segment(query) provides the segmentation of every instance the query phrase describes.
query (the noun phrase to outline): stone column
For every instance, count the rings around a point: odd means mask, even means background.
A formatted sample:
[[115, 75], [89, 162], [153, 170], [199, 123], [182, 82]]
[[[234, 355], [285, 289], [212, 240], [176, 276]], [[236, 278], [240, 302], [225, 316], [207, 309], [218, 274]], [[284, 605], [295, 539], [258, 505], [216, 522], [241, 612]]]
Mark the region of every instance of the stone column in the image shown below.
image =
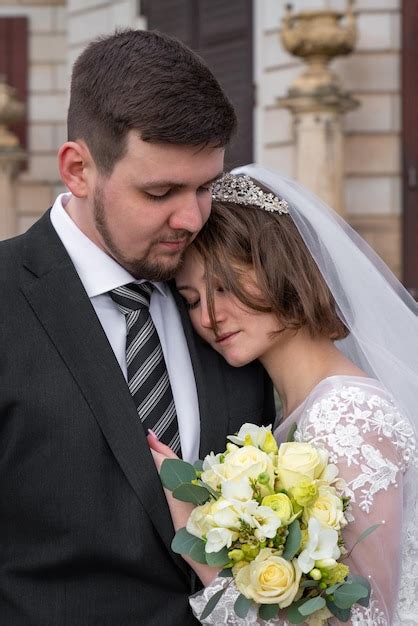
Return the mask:
[[359, 105], [341, 86], [337, 77], [328, 67], [330, 60], [337, 55], [348, 54], [352, 51], [356, 38], [356, 27], [351, 2], [348, 2], [347, 14], [343, 14], [328, 9], [292, 14], [291, 5], [287, 5], [287, 11], [283, 20], [281, 35], [283, 45], [291, 53], [302, 58], [307, 63], [307, 69], [292, 84], [286, 97], [279, 100], [281, 106], [289, 109], [293, 115], [296, 143], [296, 178], [310, 189], [341, 214], [345, 213], [343, 190], [343, 136], [342, 119], [345, 112]]
[[16, 100], [15, 90], [9, 86], [4, 82], [4, 78], [0, 75], [0, 240], [7, 238], [16, 234], [16, 213], [14, 187], [14, 180], [19, 168], [19, 164], [25, 157], [25, 153], [21, 148], [17, 137], [7, 129], [7, 125], [19, 120], [23, 114], [24, 108], [22, 104]]

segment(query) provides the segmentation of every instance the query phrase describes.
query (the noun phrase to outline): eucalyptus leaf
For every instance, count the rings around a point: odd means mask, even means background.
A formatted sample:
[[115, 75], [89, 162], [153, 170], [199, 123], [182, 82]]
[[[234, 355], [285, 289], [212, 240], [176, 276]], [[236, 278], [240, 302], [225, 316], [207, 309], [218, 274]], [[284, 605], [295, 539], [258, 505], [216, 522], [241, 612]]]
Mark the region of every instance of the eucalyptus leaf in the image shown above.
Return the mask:
[[351, 548], [349, 552], [349, 554], [351, 554], [355, 547], [377, 529], [381, 524], [375, 524], [368, 528], [362, 533], [360, 535], [355, 542]]
[[348, 622], [351, 617], [351, 609], [342, 609], [336, 606], [336, 604], [329, 598], [327, 598], [326, 605], [330, 612], [341, 622]]
[[345, 609], [351, 608], [352, 605], [362, 599], [368, 597], [368, 589], [364, 585], [357, 583], [344, 583], [335, 591], [334, 596], [334, 601], [336, 605], [340, 608]]
[[212, 553], [206, 552], [206, 561], [208, 565], [213, 566], [223, 566], [230, 561], [228, 554], [228, 548], [224, 548], [218, 552]]
[[326, 605], [325, 599], [321, 596], [317, 596], [308, 600], [302, 604], [298, 607], [298, 611], [305, 617], [325, 607]]
[[290, 624], [303, 624], [305, 621], [305, 617], [299, 612], [298, 607], [302, 605], [307, 599], [303, 598], [293, 603], [287, 608], [287, 619]]
[[205, 608], [199, 618], [201, 621], [210, 615], [210, 614], [214, 609], [225, 591], [225, 587], [214, 594], [209, 600], [205, 607]]
[[206, 564], [206, 560], [205, 545], [202, 539], [200, 539], [189, 533], [186, 528], [179, 529], [172, 541], [171, 546], [173, 552], [183, 555], [189, 555], [194, 560], [199, 563]]
[[247, 617], [248, 612], [253, 602], [252, 600], [247, 598], [242, 594], [240, 594], [235, 602], [234, 606], [234, 610], [237, 616], [243, 619]]
[[370, 582], [367, 578], [354, 574], [350, 574], [347, 579], [347, 582], [354, 582], [358, 583], [362, 585], [367, 589], [368, 593], [367, 597], [362, 598], [357, 601], [357, 603], [365, 607], [368, 607], [370, 598], [371, 590], [371, 586]]
[[267, 621], [272, 618], [276, 617], [279, 610], [279, 605], [277, 604], [261, 604], [258, 611], [258, 616], [262, 619], [266, 620]]
[[325, 590], [325, 593], [328, 595], [333, 594], [336, 590], [337, 589], [345, 583], [343, 582], [339, 582], [341, 583], [337, 583], [329, 587]]
[[203, 460], [199, 459], [193, 463], [193, 467], [194, 467], [196, 471], [203, 471]]
[[180, 485], [184, 483], [190, 483], [191, 481], [196, 479], [196, 471], [192, 465], [180, 459], [165, 459], [161, 465], [160, 474], [160, 478], [164, 486], [171, 491], [175, 489]]
[[300, 524], [298, 520], [294, 520], [288, 527], [288, 534], [285, 545], [283, 554], [283, 558], [289, 561], [295, 556], [298, 551], [300, 547], [302, 537], [300, 529]]
[[184, 483], [176, 487], [173, 491], [173, 497], [179, 500], [192, 503], [198, 505], [205, 503], [210, 497], [208, 490], [201, 486], [190, 483]]
[[293, 442], [294, 440], [294, 436], [297, 429], [297, 423], [293, 423], [290, 427], [290, 429], [289, 429], [286, 441], [289, 442]]

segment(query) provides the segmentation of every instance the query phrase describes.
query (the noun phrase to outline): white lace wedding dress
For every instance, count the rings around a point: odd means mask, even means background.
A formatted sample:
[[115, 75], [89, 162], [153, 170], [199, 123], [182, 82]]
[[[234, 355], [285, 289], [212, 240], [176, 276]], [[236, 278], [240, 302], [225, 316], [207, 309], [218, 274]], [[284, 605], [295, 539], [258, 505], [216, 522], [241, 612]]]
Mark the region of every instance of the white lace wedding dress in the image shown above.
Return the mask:
[[[412, 427], [396, 407], [391, 396], [376, 380], [353, 376], [332, 376], [320, 382], [303, 402], [274, 432], [278, 442], [285, 441], [291, 424], [296, 423], [295, 440], [309, 442], [327, 449], [330, 454], [330, 461], [339, 466], [341, 476], [346, 480], [351, 498], [351, 513], [354, 519], [344, 530], [345, 543], [349, 547], [365, 529], [377, 523], [382, 525], [357, 547], [347, 562], [352, 572], [370, 577], [372, 592], [369, 607], [363, 608], [358, 605], [353, 608], [350, 623], [357, 626], [418, 626], [418, 468], [416, 443]], [[268, 622], [258, 619], [256, 609], [251, 609], [246, 619], [237, 618], [233, 609], [238, 592], [234, 586], [230, 585], [213, 612], [201, 623], [206, 624], [245, 626], [253, 624], [288, 626], [285, 616]], [[210, 597], [228, 581], [218, 577], [211, 585], [190, 599], [191, 606], [198, 619]], [[326, 624], [340, 624], [335, 618], [330, 618]]]

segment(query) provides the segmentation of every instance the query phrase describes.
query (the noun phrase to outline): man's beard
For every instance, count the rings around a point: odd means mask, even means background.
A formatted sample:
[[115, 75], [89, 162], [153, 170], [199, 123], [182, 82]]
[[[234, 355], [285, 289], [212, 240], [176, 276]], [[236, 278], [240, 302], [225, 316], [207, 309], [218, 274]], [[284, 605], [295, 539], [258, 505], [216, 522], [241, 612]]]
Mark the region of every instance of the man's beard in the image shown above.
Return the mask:
[[[170, 266], [149, 258], [152, 247], [158, 242], [150, 242], [148, 248], [142, 258], [128, 259], [115, 243], [107, 223], [103, 195], [102, 191], [96, 188], [93, 200], [94, 220], [96, 228], [103, 240], [110, 255], [136, 279], [144, 279], [156, 282], [165, 281], [172, 279], [182, 264], [183, 259], [183, 255], [178, 255], [176, 261]], [[190, 232], [182, 231], [178, 233], [178, 240], [190, 239]], [[170, 240], [175, 241], [172, 237]]]

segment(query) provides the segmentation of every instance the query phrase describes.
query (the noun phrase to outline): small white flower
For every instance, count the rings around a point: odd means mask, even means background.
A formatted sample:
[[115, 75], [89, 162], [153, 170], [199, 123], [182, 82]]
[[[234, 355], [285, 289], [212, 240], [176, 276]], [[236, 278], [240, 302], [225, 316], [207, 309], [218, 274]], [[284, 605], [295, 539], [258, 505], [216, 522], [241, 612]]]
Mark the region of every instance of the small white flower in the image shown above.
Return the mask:
[[314, 518], [310, 518], [308, 526], [308, 542], [306, 547], [298, 557], [298, 563], [303, 573], [309, 573], [314, 566], [316, 561], [327, 559], [331, 559], [335, 560], [339, 558], [341, 554], [337, 544], [338, 540], [338, 533], [336, 530], [322, 526], [320, 522]]
[[215, 455], [213, 451], [211, 451], [205, 458], [203, 462], [203, 469], [204, 471], [209, 469], [213, 467], [212, 466], [220, 464], [222, 454], [220, 453]]
[[267, 433], [271, 431], [271, 426], [266, 427], [262, 426], [260, 427], [251, 423], [247, 423], [242, 425], [237, 435], [228, 436], [228, 439], [239, 446], [243, 446], [245, 442], [246, 436], [250, 435], [253, 446], [261, 448], [264, 444]]
[[205, 550], [207, 553], [218, 552], [225, 547], [229, 548], [232, 544], [238, 537], [238, 533], [225, 528], [213, 528], [208, 532], [207, 537], [207, 541], [205, 546]]
[[254, 535], [259, 541], [263, 541], [267, 538], [274, 538], [278, 529], [281, 525], [281, 521], [280, 518], [274, 510], [266, 506], [259, 506], [255, 500], [243, 504], [240, 513], [240, 519], [254, 529]]
[[254, 534], [259, 541], [265, 541], [266, 538], [274, 538], [278, 529], [281, 525], [281, 520], [273, 510], [269, 507], [263, 506], [259, 506], [256, 511], [253, 519], [255, 523], [255, 529]]

